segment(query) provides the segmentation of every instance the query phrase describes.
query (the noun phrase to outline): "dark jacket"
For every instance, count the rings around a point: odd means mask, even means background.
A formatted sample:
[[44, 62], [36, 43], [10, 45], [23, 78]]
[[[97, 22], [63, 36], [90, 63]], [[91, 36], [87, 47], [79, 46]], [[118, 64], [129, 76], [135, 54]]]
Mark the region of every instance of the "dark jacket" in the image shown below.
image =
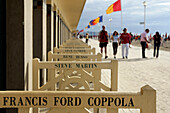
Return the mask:
[[154, 35], [154, 44], [160, 44], [161, 42], [161, 36], [160, 35], [156, 36], [158, 35]]

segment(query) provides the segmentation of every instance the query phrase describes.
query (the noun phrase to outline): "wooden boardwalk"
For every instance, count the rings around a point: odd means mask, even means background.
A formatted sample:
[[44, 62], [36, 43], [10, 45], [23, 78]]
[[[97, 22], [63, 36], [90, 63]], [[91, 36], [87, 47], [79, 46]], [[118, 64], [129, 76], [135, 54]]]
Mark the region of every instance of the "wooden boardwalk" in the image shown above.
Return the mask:
[[[101, 77], [102, 83], [109, 87], [112, 87], [110, 86], [111, 84], [111, 78], [110, 74], [111, 76], [111, 71], [109, 70], [102, 70], [101, 73], [102, 76]], [[119, 113], [140, 113], [140, 110], [138, 109], [119, 109]], [[91, 46], [95, 48], [96, 48], [96, 53], [100, 53], [99, 47], [98, 46], [98, 42], [95, 40], [91, 40], [89, 44]], [[106, 113], [106, 109], [101, 108], [100, 110], [99, 108], [99, 113]], [[47, 108], [45, 109], [41, 109], [41, 113], [47, 113], [43, 111], [50, 110]], [[121, 86], [122, 88], [120, 89], [123, 89], [123, 87], [124, 86], [119, 84], [119, 86], [118, 90], [119, 90]], [[93, 113], [93, 109], [90, 109], [91, 113]], [[106, 61], [108, 60], [103, 59], [102, 60]], [[140, 90], [140, 87], [138, 87], [138, 90]], [[109, 58], [109, 60], [112, 59], [114, 58]]]
[[[139, 91], [141, 86], [148, 84], [152, 86], [153, 88], [157, 90], [157, 113], [169, 113], [170, 104], [169, 100], [170, 96], [170, 81], [169, 83], [170, 77], [170, 67], [169, 69], [170, 63], [170, 52], [164, 51], [160, 51], [160, 57], [157, 59], [152, 57], [153, 55], [153, 50], [146, 50], [146, 54], [148, 58], [149, 59], [141, 59], [141, 48], [139, 47], [134, 47], [130, 48], [129, 53], [129, 59], [123, 60], [121, 57], [121, 45], [120, 47], [119, 45], [117, 58], [119, 62], [118, 69], [118, 91], [120, 92], [133, 91]], [[102, 79], [103, 83], [108, 84], [110, 84], [110, 77], [106, 75], [109, 75], [109, 71], [102, 71]], [[99, 43], [97, 40], [93, 40], [89, 39], [89, 45], [96, 48], [96, 53], [100, 52]], [[108, 45], [108, 60], [113, 59], [113, 52], [112, 45], [110, 42]], [[120, 110], [120, 113], [140, 113], [139, 110]]]
[[[151, 57], [150, 57], [147, 59], [141, 59], [141, 51], [139, 47], [134, 47], [130, 49], [129, 58], [130, 59], [123, 60], [121, 57], [121, 47], [119, 47], [118, 55], [117, 58], [119, 62], [119, 66], [118, 71], [119, 69], [118, 78], [119, 76], [118, 83], [118, 91], [121, 92], [132, 91], [137, 92], [135, 91], [140, 91], [140, 87], [147, 84], [151, 85], [154, 88], [158, 89], [157, 100], [157, 112], [162, 113], [170, 113], [168, 112], [169, 104], [163, 99], [159, 99], [162, 97], [168, 99], [168, 96], [170, 97], [168, 94], [169, 92], [169, 87], [165, 87], [161, 86], [162, 80], [163, 79], [160, 80], [160, 76], [157, 75], [165, 75], [166, 77], [163, 78], [169, 77], [167, 76], [166, 76], [170, 71], [170, 70], [166, 70], [165, 73], [161, 73], [158, 71], [162, 70], [157, 68], [159, 63], [164, 64], [163, 68], [164, 67], [168, 66], [169, 63], [162, 61], [162, 59], [166, 59], [167, 57], [168, 56], [159, 59], [155, 59]], [[103, 83], [109, 87], [111, 82], [110, 70], [102, 70], [101, 74], [102, 74], [101, 78], [102, 82]], [[96, 53], [99, 53], [100, 51], [99, 44], [97, 40], [89, 40], [89, 45], [96, 48]], [[138, 109], [119, 109], [119, 113], [140, 113], [140, 110]], [[108, 46], [108, 54], [109, 58], [105, 60], [103, 57], [104, 62], [105, 61], [113, 59], [112, 50], [112, 45], [111, 42]], [[152, 56], [152, 50], [148, 51], [145, 52], [147, 52], [147, 56]], [[101, 109], [99, 110], [100, 112], [98, 113], [106, 113], [106, 109]], [[167, 53], [161, 51], [161, 55], [165, 54], [170, 56], [170, 53], [167, 54]], [[168, 81], [164, 80], [165, 84], [168, 84]], [[90, 109], [91, 113], [93, 113], [93, 109]], [[155, 76], [155, 72], [159, 74], [157, 74]], [[160, 90], [164, 88], [166, 88], [164, 90]], [[151, 67], [146, 67], [149, 65]], [[152, 68], [156, 68], [157, 69], [152, 69]], [[167, 78], [167, 80], [170, 80], [170, 79]], [[166, 102], [168, 105], [165, 105]], [[43, 109], [40, 110], [43, 111]], [[44, 113], [46, 112], [41, 112]]]

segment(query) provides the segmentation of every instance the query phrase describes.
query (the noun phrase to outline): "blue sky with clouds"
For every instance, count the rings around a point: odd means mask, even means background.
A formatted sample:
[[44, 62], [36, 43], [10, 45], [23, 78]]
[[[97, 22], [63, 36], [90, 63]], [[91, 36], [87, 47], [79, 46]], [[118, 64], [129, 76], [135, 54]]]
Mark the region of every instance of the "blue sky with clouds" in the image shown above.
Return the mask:
[[[104, 17], [104, 22], [100, 24], [98, 24], [89, 29], [91, 30], [89, 31], [100, 31], [101, 29], [101, 25], [106, 25], [106, 29], [110, 32], [111, 29], [112, 33], [114, 30], [121, 32], [121, 12], [114, 12], [110, 14], [107, 15], [105, 11], [110, 5], [116, 1], [117, 0], [87, 0], [82, 14], [80, 20], [78, 27], [78, 30], [85, 29], [85, 28], [88, 24], [90, 20], [97, 18], [99, 16], [103, 15]], [[161, 32], [162, 34], [166, 32], [168, 32], [169, 35], [170, 33], [170, 0], [146, 0], [147, 4], [148, 4], [146, 10], [146, 28], [149, 28], [151, 32], [151, 33], [155, 33], [157, 31]], [[145, 0], [122, 0], [123, 26], [127, 28], [129, 32], [135, 33], [139, 33], [143, 32], [144, 28], [144, 25], [139, 24], [139, 23], [144, 21], [144, 10], [143, 1]], [[112, 18], [112, 22], [109, 22], [109, 19]]]

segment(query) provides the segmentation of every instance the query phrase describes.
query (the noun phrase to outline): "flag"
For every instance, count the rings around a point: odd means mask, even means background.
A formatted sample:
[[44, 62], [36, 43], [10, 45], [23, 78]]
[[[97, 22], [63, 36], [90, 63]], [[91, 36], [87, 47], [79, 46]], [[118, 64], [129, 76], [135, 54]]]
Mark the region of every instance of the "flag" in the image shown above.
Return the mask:
[[95, 20], [91, 20], [89, 24], [90, 26], [95, 24], [92, 22]]
[[89, 25], [85, 27], [85, 29], [90, 28], [90, 25]]
[[103, 16], [99, 16], [98, 18], [94, 19], [93, 23], [96, 25], [98, 23], [103, 22]]
[[96, 25], [98, 23], [103, 22], [103, 16], [99, 16], [98, 18], [91, 20], [89, 24], [92, 25]]
[[111, 5], [110, 5], [106, 11], [106, 14], [109, 14], [113, 12], [120, 11], [121, 11], [121, 0], [119, 0], [117, 1]]
[[84, 31], [84, 29], [83, 29], [78, 32], [79, 33], [80, 33]]

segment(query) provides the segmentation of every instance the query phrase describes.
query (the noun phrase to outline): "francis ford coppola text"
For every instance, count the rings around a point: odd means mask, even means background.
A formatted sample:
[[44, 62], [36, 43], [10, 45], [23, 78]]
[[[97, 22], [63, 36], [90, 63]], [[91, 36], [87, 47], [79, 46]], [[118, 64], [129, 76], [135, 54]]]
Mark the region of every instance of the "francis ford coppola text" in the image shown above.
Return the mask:
[[52, 96], [48, 97], [36, 97], [31, 96], [25, 97], [20, 97], [16, 96], [18, 97], [1, 97], [0, 106], [3, 107], [39, 107], [113, 107], [118, 108], [116, 107], [125, 108], [133, 108], [135, 105], [135, 101], [134, 103], [133, 97], [110, 97], [106, 96], [96, 97], [98, 96], [90, 97], [91, 96], [87, 97], [82, 96], [78, 97], [71, 97], [67, 96], [59, 97]]

